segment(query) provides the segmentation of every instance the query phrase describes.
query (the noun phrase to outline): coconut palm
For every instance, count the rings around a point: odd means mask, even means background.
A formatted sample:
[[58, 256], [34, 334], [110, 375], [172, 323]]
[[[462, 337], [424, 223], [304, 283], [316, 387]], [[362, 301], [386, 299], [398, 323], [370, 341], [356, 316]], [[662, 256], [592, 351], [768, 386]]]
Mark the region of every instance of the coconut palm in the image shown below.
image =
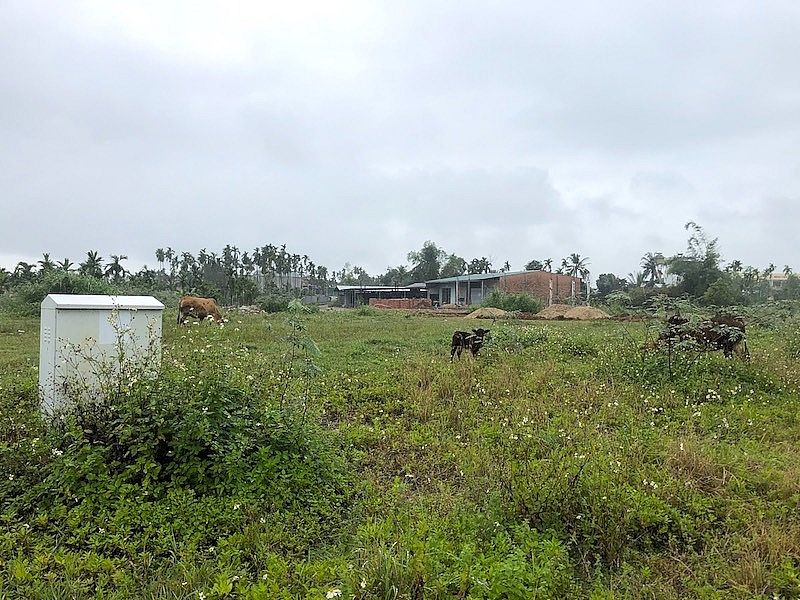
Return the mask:
[[96, 278], [101, 279], [103, 275], [102, 264], [103, 260], [97, 251], [91, 251], [87, 251], [87, 256], [84, 262], [80, 263], [79, 270], [81, 274]]
[[655, 283], [662, 283], [661, 274], [659, 270], [660, 264], [659, 259], [664, 258], [659, 255], [649, 252], [642, 257], [640, 265], [643, 270], [643, 274], [651, 287], [655, 285]]
[[586, 257], [582, 257], [577, 253], [572, 253], [569, 257], [562, 260], [561, 266], [565, 273], [574, 277], [584, 276], [584, 274], [588, 273], [588, 269], [589, 259]]
[[46, 273], [55, 269], [55, 264], [50, 258], [49, 253], [43, 253], [43, 259], [38, 261], [38, 264], [42, 273]]
[[67, 272], [71, 271], [71, 269], [74, 263], [67, 258], [64, 258], [63, 260], [56, 263], [56, 265], [59, 269], [64, 271]]
[[155, 256], [159, 265], [160, 271], [164, 272], [164, 263], [166, 256], [165, 252], [163, 248], [158, 248], [155, 252]]
[[110, 255], [111, 261], [106, 267], [104, 274], [107, 277], [115, 283], [119, 283], [127, 273], [127, 271], [121, 264], [121, 260], [127, 260], [127, 255]]

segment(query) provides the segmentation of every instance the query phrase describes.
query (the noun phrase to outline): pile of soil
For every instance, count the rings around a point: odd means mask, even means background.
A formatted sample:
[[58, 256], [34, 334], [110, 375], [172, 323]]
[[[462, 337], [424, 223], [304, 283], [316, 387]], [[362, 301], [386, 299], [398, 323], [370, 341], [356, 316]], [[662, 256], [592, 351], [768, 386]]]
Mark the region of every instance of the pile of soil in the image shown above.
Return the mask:
[[572, 320], [577, 320], [584, 321], [604, 319], [610, 318], [610, 315], [599, 309], [587, 306], [581, 306], [579, 307], [575, 307], [568, 311], [564, 316], [565, 319]]
[[502, 318], [509, 318], [509, 313], [501, 309], [490, 307], [483, 307], [485, 308], [480, 308], [468, 314], [465, 318], [489, 318], [493, 319]]
[[564, 304], [552, 304], [536, 314], [536, 318], [549, 320], [556, 319], [563, 319], [567, 312], [573, 309], [574, 307]]
[[575, 320], [586, 321], [610, 318], [610, 315], [599, 309], [587, 306], [581, 306], [575, 307], [564, 304], [553, 304], [535, 315], [535, 319], [558, 320]]

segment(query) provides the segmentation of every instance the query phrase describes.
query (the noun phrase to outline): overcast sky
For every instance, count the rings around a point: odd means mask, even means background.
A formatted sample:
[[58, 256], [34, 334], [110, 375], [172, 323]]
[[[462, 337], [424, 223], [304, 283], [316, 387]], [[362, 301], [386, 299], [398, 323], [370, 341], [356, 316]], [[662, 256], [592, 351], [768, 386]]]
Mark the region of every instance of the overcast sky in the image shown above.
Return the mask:
[[771, 262], [800, 270], [800, 1], [753, 1], [487, 2], [425, 0], [396, 2], [68, 1], [0, 0], [0, 265], [12, 270], [18, 260], [36, 261], [47, 251], [56, 260], [83, 261], [87, 250], [128, 255], [127, 267], [156, 266], [155, 248], [219, 251], [228, 243], [248, 251], [272, 242], [337, 271], [346, 261], [379, 275], [428, 241], [467, 259], [484, 256], [518, 270], [532, 258], [560, 260], [574, 251], [588, 258], [593, 281], [603, 271], [623, 276], [637, 269], [645, 252], [677, 253], [686, 249], [690, 219], [719, 241], [723, 258], [763, 268]]

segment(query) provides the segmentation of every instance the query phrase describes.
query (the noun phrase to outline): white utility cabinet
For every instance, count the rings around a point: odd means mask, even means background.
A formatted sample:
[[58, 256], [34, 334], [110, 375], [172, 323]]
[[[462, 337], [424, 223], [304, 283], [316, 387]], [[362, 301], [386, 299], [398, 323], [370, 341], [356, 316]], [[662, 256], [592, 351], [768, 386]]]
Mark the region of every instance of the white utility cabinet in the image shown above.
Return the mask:
[[125, 368], [128, 372], [156, 374], [160, 366], [163, 304], [151, 296], [124, 296], [49, 294], [41, 304], [39, 385], [42, 414], [51, 416], [73, 399], [102, 393], [102, 386]]

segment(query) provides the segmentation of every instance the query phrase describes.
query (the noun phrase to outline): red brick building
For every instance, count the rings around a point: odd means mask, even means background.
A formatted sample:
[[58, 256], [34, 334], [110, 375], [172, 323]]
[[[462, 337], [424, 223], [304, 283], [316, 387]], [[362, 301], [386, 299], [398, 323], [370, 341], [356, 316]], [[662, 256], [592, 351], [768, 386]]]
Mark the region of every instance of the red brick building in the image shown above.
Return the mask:
[[581, 296], [582, 278], [542, 271], [523, 271], [519, 272], [476, 274], [432, 280], [426, 282], [428, 298], [439, 304], [460, 304], [465, 305], [478, 304], [494, 289], [498, 288], [507, 293], [528, 293], [542, 301], [547, 305], [565, 302], [572, 296]]

